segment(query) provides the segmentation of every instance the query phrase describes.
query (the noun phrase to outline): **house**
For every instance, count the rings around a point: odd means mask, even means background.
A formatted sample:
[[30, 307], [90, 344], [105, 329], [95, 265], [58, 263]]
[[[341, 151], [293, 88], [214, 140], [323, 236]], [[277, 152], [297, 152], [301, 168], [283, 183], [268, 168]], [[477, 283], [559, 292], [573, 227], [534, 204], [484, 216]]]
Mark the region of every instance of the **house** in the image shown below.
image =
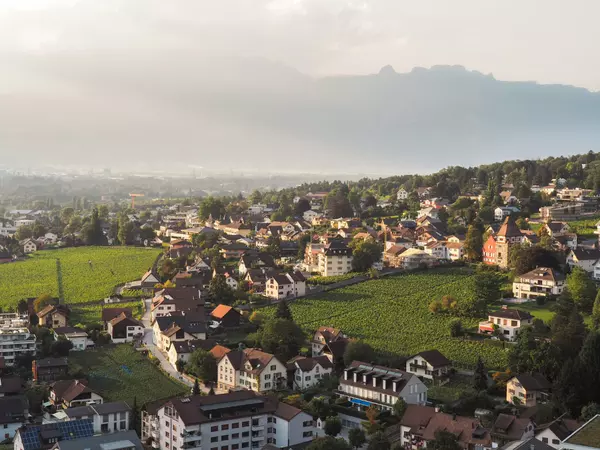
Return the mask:
[[101, 319], [104, 325], [105, 331], [108, 327], [108, 323], [112, 320], [118, 317], [123, 314], [127, 317], [131, 317], [133, 316], [131, 308], [103, 308], [102, 310]]
[[31, 333], [27, 327], [12, 327], [10, 328], [0, 328], [0, 360], [3, 361], [6, 366], [13, 366], [17, 358], [22, 355], [35, 355], [36, 351], [36, 338], [35, 334]]
[[173, 367], [177, 368], [177, 361], [182, 361], [186, 363], [188, 362], [192, 353], [199, 349], [210, 351], [215, 347], [215, 343], [213, 340], [193, 339], [194, 340], [171, 341], [170, 345], [167, 351], [167, 358]]
[[578, 245], [578, 235], [574, 233], [566, 233], [552, 238], [554, 248], [561, 252], [566, 252], [577, 249]]
[[91, 419], [81, 419], [83, 420], [53, 422], [39, 425], [25, 425], [18, 429], [14, 441], [14, 450], [48, 450], [53, 448], [59, 442], [84, 438], [88, 438], [93, 436], [93, 425]]
[[600, 251], [595, 249], [585, 249], [581, 247], [574, 250], [571, 250], [567, 256], [566, 262], [572, 270], [574, 267], [578, 267], [591, 274], [594, 273], [594, 268], [597, 262], [600, 258]]
[[167, 352], [172, 342], [193, 340], [198, 339], [206, 339], [207, 335], [206, 320], [204, 312], [187, 311], [177, 315], [170, 315], [162, 317], [158, 317], [153, 324], [153, 337], [155, 345], [163, 352]]
[[347, 336], [342, 333], [340, 329], [329, 327], [322, 326], [314, 333], [311, 342], [311, 346], [312, 356], [316, 357], [322, 354], [323, 349], [329, 344], [333, 342], [346, 340]]
[[52, 329], [56, 340], [60, 338], [65, 339], [69, 341], [73, 344], [72, 351], [81, 351], [85, 350], [90, 344], [94, 345], [92, 341], [89, 341], [87, 332], [81, 328], [71, 327], [60, 327]]
[[495, 312], [488, 314], [488, 321], [480, 322], [479, 325], [479, 333], [486, 334], [493, 334], [497, 329], [501, 336], [510, 341], [515, 341], [521, 327], [532, 325], [533, 321], [533, 317], [530, 313], [516, 309], [509, 309], [504, 306], [503, 308]]
[[437, 431], [447, 431], [456, 436], [460, 447], [465, 450], [488, 449], [492, 447], [492, 440], [490, 434], [482, 425], [478, 419], [439, 412], [435, 407], [409, 404], [399, 424], [395, 429], [391, 439], [393, 443], [399, 443], [404, 449], [411, 450], [426, 448], [428, 442], [434, 440]]
[[150, 269], [142, 276], [141, 281], [141, 287], [144, 288], [148, 289], [153, 288], [158, 284], [160, 283], [160, 278], [156, 271], [154, 269]]
[[501, 222], [507, 217], [513, 214], [521, 212], [520, 211], [520, 209], [516, 207], [512, 206], [505, 206], [501, 207], [497, 207], [494, 211], [494, 217], [496, 221]]
[[225, 328], [240, 327], [240, 322], [241, 314], [237, 310], [230, 306], [226, 305], [220, 304], [210, 313], [210, 317], [214, 320], [219, 323], [219, 325]]
[[456, 261], [461, 260], [465, 257], [464, 244], [464, 239], [458, 236], [449, 236], [446, 243], [446, 258], [452, 261]]
[[272, 268], [264, 268], [262, 269], [251, 269], [245, 274], [244, 281], [249, 282], [249, 287], [256, 293], [264, 292], [266, 281], [273, 276], [277, 274], [277, 270]]
[[204, 303], [200, 298], [200, 294], [198, 290], [193, 288], [176, 288], [174, 289], [165, 289], [157, 292], [152, 300], [151, 313], [151, 321], [154, 322], [157, 318], [178, 313], [195, 311], [194, 312], [204, 313]]
[[0, 398], [17, 395], [23, 393], [23, 382], [20, 377], [16, 376], [4, 376], [0, 378]]
[[0, 328], [12, 328], [27, 327], [29, 324], [29, 319], [27, 314], [21, 314], [17, 312], [8, 312], [4, 313], [0, 313]]
[[567, 202], [539, 208], [541, 221], [551, 221], [574, 220], [581, 216], [583, 212], [584, 203], [578, 202]]
[[559, 446], [559, 450], [596, 450], [600, 449], [600, 415], [596, 415], [565, 439]]
[[44, 326], [48, 328], [57, 328], [66, 327], [68, 323], [69, 310], [66, 306], [60, 305], [48, 305], [36, 314], [39, 322], [39, 326]]
[[534, 437], [526, 440], [520, 441], [514, 441], [502, 447], [502, 450], [552, 450], [553, 447], [541, 441]]
[[171, 399], [159, 406], [152, 415], [148, 414], [143, 418], [150, 424], [150, 430], [154, 426], [155, 433], [151, 434], [151, 447], [160, 449], [207, 448], [249, 449], [266, 448], [273, 445], [277, 448], [299, 448], [306, 445], [315, 438], [317, 431], [312, 416], [292, 406], [279, 401], [274, 397], [262, 396], [250, 391], [239, 391], [221, 395], [197, 396]]
[[296, 271], [290, 274], [290, 273], [275, 275], [266, 281], [265, 292], [266, 296], [272, 299], [277, 300], [300, 297], [304, 296], [306, 291], [306, 280], [300, 271]]
[[318, 384], [321, 379], [327, 377], [331, 376], [334, 367], [332, 362], [325, 356], [311, 357], [298, 356], [293, 358], [287, 363], [288, 377], [288, 383], [290, 388], [296, 390], [304, 390], [309, 388]]
[[93, 429], [95, 434], [107, 434], [120, 432], [129, 430], [131, 421], [132, 410], [126, 402], [120, 401], [115, 402], [97, 403], [85, 404], [81, 406], [70, 407], [64, 410], [66, 420], [92, 419]]
[[241, 257], [238, 266], [238, 271], [240, 276], [244, 276], [250, 269], [271, 268], [275, 268], [276, 266], [273, 257], [268, 253], [264, 252], [250, 251], [246, 251]]
[[0, 442], [9, 439], [13, 439], [18, 429], [29, 420], [29, 403], [27, 399], [24, 395], [14, 395], [12, 396], [8, 396], [0, 397]]
[[324, 245], [318, 255], [318, 271], [321, 276], [331, 276], [344, 275], [352, 270], [352, 249], [342, 242], [340, 241], [332, 241], [329, 243]]
[[318, 212], [311, 209], [312, 210], [305, 211], [302, 215], [303, 219], [308, 222], [312, 223], [312, 221], [320, 217], [322, 217], [322, 214]]
[[32, 239], [26, 239], [20, 242], [21, 249], [22, 248], [24, 253], [27, 254], [32, 253], [37, 251], [37, 247], [38, 247], [37, 243]]
[[53, 244], [57, 243], [58, 239], [58, 235], [54, 233], [50, 232], [47, 232], [43, 237], [44, 242], [47, 244]]
[[248, 250], [248, 246], [244, 244], [235, 242], [230, 244], [224, 245], [220, 248], [220, 252], [224, 259], [228, 260], [231, 259], [239, 259]]
[[144, 324], [138, 320], [128, 316], [124, 312], [107, 323], [107, 332], [111, 337], [113, 343], [118, 343], [131, 342], [137, 338], [141, 338], [144, 333]]
[[61, 358], [49, 358], [34, 360], [32, 363], [33, 380], [36, 382], [49, 382], [58, 380], [60, 378], [65, 377], [68, 373], [68, 364], [66, 356]]
[[89, 388], [87, 380], [80, 379], [62, 380], [56, 381], [50, 385], [49, 401], [57, 408], [69, 408], [86, 405], [91, 403], [98, 404], [103, 403], [103, 397]]
[[399, 256], [408, 249], [404, 246], [400, 245], [392, 245], [386, 249], [383, 253], [383, 257], [384, 263], [391, 267], [398, 268], [396, 267], [401, 267], [402, 263]]
[[239, 283], [237, 279], [233, 277], [230, 273], [227, 273], [223, 276], [225, 276], [225, 281], [227, 285], [230, 289], [234, 291], [238, 289]]
[[423, 267], [432, 267], [438, 264], [438, 259], [430, 254], [420, 249], [416, 248], [410, 248], [403, 252], [397, 257], [402, 267], [409, 270], [415, 269]]
[[452, 367], [452, 362], [445, 357], [442, 353], [437, 350], [430, 350], [421, 352], [409, 358], [406, 362], [406, 372], [417, 376], [423, 379], [427, 379], [433, 381], [443, 383], [449, 381], [450, 370]]
[[549, 423], [540, 425], [536, 427], [536, 432], [535, 437], [540, 441], [550, 446], [556, 450], [558, 450], [561, 443], [569, 436], [582, 426], [584, 424], [576, 420], [563, 418], [563, 415]]
[[52, 450], [79, 450], [83, 449], [88, 450], [143, 450], [144, 448], [135, 431], [132, 430], [128, 431], [121, 431], [110, 434], [105, 434], [69, 440], [63, 440], [56, 443]]
[[523, 374], [517, 375], [508, 380], [506, 390], [506, 400], [508, 403], [530, 407], [535, 406], [537, 403], [547, 401], [551, 384], [544, 376], [538, 373], [533, 374]]
[[398, 191], [397, 194], [397, 199], [398, 201], [402, 201], [407, 199], [409, 195], [408, 191], [401, 187]]
[[365, 409], [372, 406], [378, 409], [392, 411], [395, 403], [401, 398], [408, 404], [426, 405], [428, 387], [416, 376], [401, 370], [389, 368], [359, 361], [353, 361], [351, 365], [344, 369], [344, 374], [340, 381], [337, 393], [342, 397], [347, 398], [357, 409]]
[[540, 267], [516, 277], [513, 283], [513, 293], [516, 298], [533, 299], [538, 297], [553, 296], [557, 296], [561, 294], [565, 285], [565, 276], [551, 268], [544, 267]]
[[500, 413], [496, 419], [490, 431], [492, 441], [500, 447], [508, 443], [515, 441], [522, 441], [534, 437], [535, 425], [533, 421], [529, 418], [521, 418], [508, 414]]
[[228, 353], [232, 350], [228, 348], [219, 344], [217, 344], [209, 351], [217, 361], [217, 362]]
[[568, 223], [560, 221], [550, 221], [552, 222], [545, 223], [542, 227], [549, 236], [555, 238], [563, 235], [569, 233], [570, 229]]
[[499, 195], [502, 199], [504, 203], [504, 204], [508, 205], [513, 204], [518, 202], [518, 198], [517, 197], [513, 195], [511, 190], [503, 190], [505, 191], [501, 191]]
[[218, 385], [219, 389], [227, 390], [239, 388], [246, 389], [258, 392], [264, 392], [273, 390], [281, 386], [285, 386], [287, 382], [287, 367], [273, 355], [253, 348], [249, 348], [242, 350], [232, 351], [224, 355], [218, 364]]
[[487, 239], [483, 246], [483, 250], [482, 255], [483, 259], [483, 263], [487, 265], [497, 265], [496, 239], [494, 234], [490, 234]]

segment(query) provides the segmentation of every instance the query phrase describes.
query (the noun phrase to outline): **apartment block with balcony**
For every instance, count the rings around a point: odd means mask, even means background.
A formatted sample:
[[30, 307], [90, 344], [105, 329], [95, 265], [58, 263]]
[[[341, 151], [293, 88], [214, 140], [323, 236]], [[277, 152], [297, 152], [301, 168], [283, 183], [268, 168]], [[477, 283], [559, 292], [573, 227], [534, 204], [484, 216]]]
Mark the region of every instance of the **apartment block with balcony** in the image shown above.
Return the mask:
[[530, 299], [534, 299], [538, 297], [551, 296], [557, 296], [561, 294], [565, 285], [565, 279], [564, 275], [551, 268], [544, 267], [540, 267], [517, 277], [513, 283], [513, 293], [516, 298]]
[[3, 357], [5, 363], [8, 367], [14, 365], [16, 357], [23, 355], [35, 355], [36, 349], [36, 338], [27, 328], [21, 327], [16, 328], [0, 328], [0, 357]]
[[318, 255], [318, 271], [321, 276], [336, 276], [345, 274], [351, 272], [352, 268], [352, 249], [342, 242], [338, 241], [332, 241], [324, 246]]
[[167, 450], [196, 450], [217, 448], [230, 450], [253, 449], [262, 448], [268, 444], [284, 448], [309, 442], [316, 436], [315, 425], [311, 416], [294, 407], [278, 401], [275, 397], [262, 396], [250, 391], [239, 391], [227, 394], [207, 396], [193, 396], [169, 400], [157, 409], [155, 415], [143, 417], [149, 425], [151, 446], [156, 449]]

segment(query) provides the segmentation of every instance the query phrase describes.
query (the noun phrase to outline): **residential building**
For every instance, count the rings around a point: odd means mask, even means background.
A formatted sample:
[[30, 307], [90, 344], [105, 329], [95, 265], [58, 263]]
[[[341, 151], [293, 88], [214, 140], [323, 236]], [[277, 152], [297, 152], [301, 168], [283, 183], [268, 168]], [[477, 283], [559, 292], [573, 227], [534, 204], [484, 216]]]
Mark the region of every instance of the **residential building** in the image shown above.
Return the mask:
[[135, 431], [123, 431], [115, 433], [70, 440], [58, 441], [51, 450], [79, 450], [83, 449], [88, 450], [143, 450], [144, 448]]
[[189, 311], [178, 315], [158, 317], [153, 324], [153, 337], [155, 345], [163, 352], [167, 352], [173, 342], [182, 341], [186, 341], [200, 339], [204, 340], [207, 336], [206, 320], [203, 313]]
[[241, 313], [234, 308], [228, 305], [219, 304], [210, 314], [210, 318], [218, 323], [220, 327], [227, 328], [233, 328], [240, 326]]
[[66, 420], [92, 419], [94, 434], [104, 434], [115, 433], [129, 430], [130, 428], [132, 410], [126, 402], [121, 401], [111, 402], [72, 407], [65, 409]]
[[427, 401], [427, 387], [417, 376], [398, 369], [392, 369], [382, 366], [377, 366], [359, 361], [354, 361], [344, 371], [337, 393], [341, 396], [347, 398], [355, 407], [365, 409], [372, 406], [382, 410], [391, 410], [400, 397], [408, 404], [414, 404], [425, 405]]
[[567, 203], [561, 203], [550, 206], [542, 207], [539, 209], [541, 221], [554, 221], [573, 220], [579, 218], [583, 213], [584, 203], [578, 202], [569, 202]]
[[171, 315], [176, 312], [193, 311], [204, 312], [204, 301], [201, 300], [201, 294], [199, 289], [187, 287], [183, 288], [178, 287], [159, 290], [156, 292], [152, 300], [151, 315], [151, 321], [154, 322], [157, 317]]
[[303, 214], [303, 219], [311, 224], [313, 220], [322, 217], [322, 214], [318, 212], [311, 209], [312, 210], [305, 211]]
[[587, 249], [579, 247], [579, 248], [570, 251], [567, 257], [566, 262], [568, 266], [572, 269], [575, 267], [578, 267], [590, 274], [594, 274], [595, 270], [593, 269], [600, 258], [600, 251], [595, 249]]
[[311, 357], [311, 358], [300, 356], [292, 358], [287, 364], [288, 374], [288, 384], [291, 389], [302, 391], [318, 384], [320, 380], [331, 375], [334, 367], [332, 362], [325, 356]]
[[400, 188], [397, 193], [397, 200], [402, 201], [407, 199], [409, 195], [408, 191], [403, 188]]
[[207, 396], [195, 396], [168, 400], [164, 405], [157, 408], [156, 415], [144, 418], [150, 423], [152, 447], [163, 450], [213, 448], [237, 450], [262, 448], [268, 445], [284, 448], [310, 442], [316, 435], [315, 425], [311, 416], [294, 407], [278, 401], [275, 397], [261, 396], [249, 391], [240, 391], [227, 394]]
[[545, 402], [548, 398], [549, 391], [551, 387], [550, 382], [542, 375], [537, 372], [532, 374], [523, 374], [517, 375], [508, 380], [506, 390], [506, 401], [509, 403], [530, 407], [534, 406], [540, 402]]
[[87, 380], [81, 379], [63, 380], [56, 381], [50, 385], [50, 389], [49, 400], [55, 407], [64, 409], [91, 404], [99, 404], [103, 403], [103, 397], [96, 392], [89, 388]]
[[287, 367], [273, 355], [253, 348], [246, 348], [248, 349], [232, 351], [224, 355], [218, 364], [218, 385], [219, 389], [225, 390], [241, 388], [258, 392], [264, 392], [273, 390], [281, 386], [285, 386], [287, 378]]
[[35, 355], [36, 351], [36, 337], [26, 328], [20, 327], [18, 328], [0, 328], [0, 356], [4, 361], [5, 365], [10, 366], [14, 365], [16, 357], [23, 355]]
[[26, 328], [29, 324], [29, 319], [26, 314], [22, 314], [15, 312], [8, 312], [4, 313], [0, 313], [0, 329], [15, 328]]
[[318, 270], [321, 276], [331, 276], [344, 275], [352, 270], [352, 249], [342, 242], [340, 241], [332, 241], [324, 246], [318, 254]]
[[550, 237], [555, 238], [569, 233], [570, 228], [567, 222], [557, 221], [553, 221], [544, 223], [543, 228]]
[[487, 265], [493, 265], [493, 266], [497, 265], [496, 239], [495, 234], [491, 233], [486, 241], [483, 246], [483, 250], [482, 255], [483, 263]]
[[73, 344], [72, 351], [81, 351], [85, 350], [90, 344], [93, 345], [94, 343], [88, 339], [88, 334], [83, 329], [74, 327], [60, 327], [52, 329], [56, 340], [63, 338], [69, 341]]
[[56, 444], [60, 442], [92, 437], [94, 435], [93, 428], [93, 422], [89, 419], [83, 419], [72, 421], [61, 421], [38, 425], [25, 425], [18, 429], [15, 437], [13, 446], [14, 450], [48, 450], [53, 448]]
[[513, 214], [520, 212], [520, 209], [516, 207], [512, 206], [503, 206], [501, 207], [497, 207], [494, 211], [494, 217], [496, 221], [501, 222], [507, 217]]
[[446, 254], [447, 252], [446, 258], [452, 261], [456, 261], [461, 260], [465, 257], [464, 244], [464, 240], [457, 236], [449, 236], [446, 245]]
[[401, 267], [402, 263], [400, 257], [408, 248], [402, 245], [393, 244], [387, 248], [383, 253], [383, 259], [385, 264], [389, 267], [395, 267], [393, 268]]
[[37, 247], [38, 247], [37, 243], [32, 239], [26, 239], [22, 241], [21, 240], [20, 245], [26, 255], [37, 251]]
[[275, 275], [267, 280], [265, 290], [266, 296], [272, 299], [277, 300], [300, 297], [304, 296], [306, 292], [306, 280], [300, 271], [296, 271], [293, 273], [288, 273]]
[[425, 267], [432, 267], [438, 264], [438, 259], [424, 251], [417, 248], [410, 248], [400, 254], [398, 258], [402, 267], [409, 270]]
[[514, 441], [502, 447], [502, 450], [553, 450], [553, 447], [541, 441], [534, 437], [526, 440], [520, 441]]
[[582, 426], [583, 422], [571, 419], [567, 419], [562, 416], [549, 423], [540, 425], [536, 427], [536, 432], [535, 437], [542, 442], [549, 445], [556, 450], [558, 450], [561, 443], [569, 436]]
[[23, 383], [20, 377], [16, 376], [4, 376], [0, 378], [0, 398], [17, 395], [22, 393], [24, 388]]
[[264, 252], [250, 251], [247, 250], [241, 257], [238, 266], [238, 272], [241, 277], [245, 275], [250, 269], [269, 268], [275, 268], [276, 266], [273, 258], [271, 254]]
[[319, 327], [317, 331], [314, 334], [311, 342], [311, 346], [312, 356], [316, 357], [322, 354], [323, 349], [329, 344], [333, 342], [340, 341], [347, 341], [347, 336], [341, 332], [341, 330], [336, 328], [330, 327]]
[[557, 296], [561, 294], [565, 285], [565, 279], [564, 275], [551, 268], [544, 267], [540, 267], [516, 277], [513, 283], [513, 293], [516, 298], [530, 299], [534, 299], [538, 297], [553, 296]]
[[452, 362], [445, 357], [442, 353], [437, 350], [430, 350], [421, 352], [407, 359], [406, 364], [406, 372], [418, 376], [419, 378], [426, 379], [443, 384], [449, 380], [449, 374], [452, 367]]
[[68, 373], [68, 365], [67, 358], [63, 357], [61, 358], [49, 358], [34, 360], [32, 363], [33, 380], [36, 382], [48, 382], [55, 381], [60, 378], [66, 376]]
[[153, 269], [150, 269], [142, 276], [141, 281], [141, 286], [142, 288], [151, 289], [155, 287], [156, 285], [160, 283], [160, 277], [157, 272]]
[[596, 450], [600, 449], [600, 415], [596, 415], [563, 441], [559, 446], [559, 450]]
[[512, 216], [507, 216], [503, 224], [495, 237], [496, 241], [496, 263], [501, 268], [507, 268], [509, 263], [509, 254], [512, 247], [516, 244], [522, 243], [523, 236], [516, 224]]
[[399, 424], [391, 430], [392, 443], [400, 443], [405, 450], [415, 450], [426, 448], [428, 442], [434, 440], [438, 431], [447, 431], [456, 436], [460, 447], [465, 450], [483, 450], [492, 448], [492, 440], [490, 434], [482, 425], [478, 419], [439, 412], [439, 410], [433, 407], [409, 404]]
[[497, 444], [498, 447], [501, 447], [508, 443], [515, 441], [522, 441], [534, 437], [535, 427], [535, 423], [529, 418], [521, 418], [508, 414], [500, 413], [496, 419], [490, 431], [493, 443]]
[[525, 311], [503, 307], [503, 308], [495, 312], [488, 314], [488, 321], [480, 322], [479, 325], [479, 332], [485, 334], [493, 334], [496, 330], [506, 339], [510, 341], [515, 341], [520, 329], [524, 326], [532, 325], [533, 321], [533, 316], [529, 313]]
[[23, 424], [27, 423], [29, 416], [29, 404], [27, 398], [23, 395], [14, 395], [12, 396], [8, 396], [0, 397], [0, 442], [9, 439], [13, 439], [17, 431]]
[[107, 323], [107, 332], [111, 337], [112, 343], [117, 343], [132, 342], [134, 339], [143, 337], [144, 331], [144, 327], [143, 323], [133, 318], [128, 316], [124, 312]]
[[105, 331], [108, 327], [108, 323], [119, 316], [123, 313], [128, 317], [133, 317], [132, 308], [122, 308], [116, 307], [114, 308], [103, 308], [102, 311], [101, 319], [104, 325]]
[[169, 361], [174, 368], [177, 368], [177, 360], [187, 363], [194, 352], [198, 349], [209, 351], [216, 346], [213, 340], [194, 339], [194, 340], [172, 341], [167, 351], [167, 357]]
[[68, 320], [69, 312], [68, 308], [62, 305], [48, 305], [36, 314], [39, 321], [39, 326], [44, 326], [48, 328], [55, 328], [66, 327], [68, 324]]

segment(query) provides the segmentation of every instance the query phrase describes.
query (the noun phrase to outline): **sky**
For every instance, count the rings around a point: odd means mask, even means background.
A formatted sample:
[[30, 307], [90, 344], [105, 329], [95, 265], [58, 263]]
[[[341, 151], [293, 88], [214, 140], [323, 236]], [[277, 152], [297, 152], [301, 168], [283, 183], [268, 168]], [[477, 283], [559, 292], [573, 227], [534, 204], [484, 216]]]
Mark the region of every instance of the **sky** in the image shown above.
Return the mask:
[[[57, 150], [72, 144], [70, 156], [90, 137], [100, 141], [92, 152], [101, 149], [102, 141], [126, 151], [129, 145], [141, 145], [140, 133], [160, 120], [170, 121], [170, 132], [191, 129], [197, 121], [179, 105], [157, 105], [149, 92], [134, 92], [140, 73], [129, 69], [137, 62], [151, 60], [167, 69], [182, 61], [198, 63], [213, 58], [260, 57], [283, 64], [312, 77], [377, 73], [384, 65], [392, 65], [397, 72], [408, 72], [413, 68], [456, 63], [503, 80], [532, 80], [546, 84], [569, 84], [600, 92], [599, 26], [600, 4], [597, 0], [417, 0], [55, 0], [0, 0], [0, 97], [0, 118], [9, 118], [10, 132], [0, 130], [0, 149], [15, 157], [30, 149], [37, 156], [40, 147]], [[202, 142], [217, 146], [221, 136], [232, 132], [228, 124], [211, 124], [211, 117], [203, 117]], [[151, 68], [144, 76], [159, 83], [185, 86], [187, 73], [165, 76], [161, 69]], [[263, 135], [251, 127], [242, 130], [260, 141]], [[184, 132], [181, 141], [200, 142], [199, 137]], [[65, 127], [63, 117], [69, 117], [69, 127]], [[118, 111], [112, 111], [117, 99]]]

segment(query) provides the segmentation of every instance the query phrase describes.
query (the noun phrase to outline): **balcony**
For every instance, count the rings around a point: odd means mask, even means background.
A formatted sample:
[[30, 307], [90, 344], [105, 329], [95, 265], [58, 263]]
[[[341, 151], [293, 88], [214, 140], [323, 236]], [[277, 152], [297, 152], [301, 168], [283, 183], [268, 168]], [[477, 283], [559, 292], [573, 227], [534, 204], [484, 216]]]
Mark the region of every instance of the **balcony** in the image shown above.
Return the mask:
[[427, 365], [421, 364], [410, 364], [410, 369], [413, 371], [424, 370], [424, 371], [428, 370]]
[[151, 448], [159, 449], [160, 447], [160, 443], [157, 441], [153, 440], [151, 446], [153, 447]]
[[159, 438], [159, 433], [156, 429], [152, 429], [150, 434], [153, 439], [158, 440]]
[[263, 431], [265, 429], [264, 425], [260, 425], [260, 424], [258, 425], [252, 425], [251, 429], [253, 432], [256, 431]]
[[202, 446], [201, 447], [201, 442], [197, 441], [199, 442], [188, 443], [184, 443], [181, 447], [181, 449], [186, 450], [201, 450]]
[[252, 441], [255, 442], [260, 442], [264, 441], [265, 437], [261, 435], [253, 435], [252, 437]]

